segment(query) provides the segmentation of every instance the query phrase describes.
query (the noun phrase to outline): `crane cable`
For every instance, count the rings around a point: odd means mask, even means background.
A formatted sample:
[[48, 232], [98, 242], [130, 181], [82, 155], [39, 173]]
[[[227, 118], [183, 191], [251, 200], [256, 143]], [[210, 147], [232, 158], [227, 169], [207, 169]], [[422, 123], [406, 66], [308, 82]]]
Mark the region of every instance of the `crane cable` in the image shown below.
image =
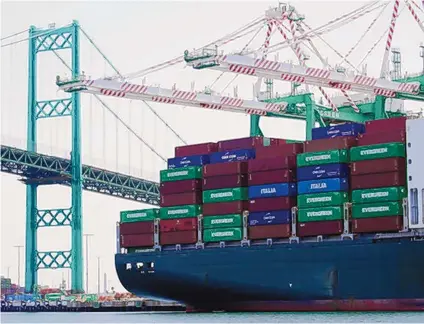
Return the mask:
[[339, 64], [340, 66], [344, 61], [348, 62], [346, 60], [355, 49], [362, 41], [368, 33], [372, 28], [377, 21], [382, 15], [384, 11], [387, 7], [389, 5], [389, 1], [378, 14], [368, 27], [364, 32], [360, 38], [356, 43], [356, 44], [352, 46], [352, 47], [342, 59]]
[[[317, 36], [318, 38], [332, 50], [340, 57], [343, 59], [343, 55], [326, 41], [322, 36], [318, 35]], [[312, 42], [312, 40], [308, 40], [310, 44], [313, 48], [314, 49], [313, 51], [317, 53], [317, 52], [319, 53]], [[356, 67], [349, 61], [348, 61], [346, 57], [345, 60], [352, 68], [356, 69]], [[312, 29], [309, 25], [304, 22], [301, 23], [304, 25], [310, 30]], [[321, 55], [316, 55], [319, 56]], [[359, 72], [358, 69], [357, 71]]]
[[[329, 22], [306, 33], [301, 36], [290, 39], [290, 41], [284, 41], [276, 44], [270, 47], [272, 52], [278, 51], [278, 50], [297, 45], [297, 44], [301, 43], [306, 39], [316, 37], [317, 35], [321, 35], [330, 32], [339, 28], [359, 18], [364, 15], [377, 9], [382, 6], [373, 9], [369, 11], [361, 13], [359, 16], [349, 17], [356, 14], [359, 9], [355, 9], [355, 10], [338, 18], [334, 19]], [[329, 25], [339, 23], [339, 25], [333, 26]], [[368, 8], [362, 8], [362, 12], [363, 11]], [[369, 7], [372, 5], [367, 5], [365, 7]], [[285, 29], [289, 31], [284, 25]], [[327, 27], [327, 29], [324, 28]]]
[[[241, 55], [253, 41], [261, 31], [264, 27], [265, 25], [261, 26], [260, 26], [257, 31], [253, 36], [238, 54]], [[236, 74], [232, 80], [227, 84], [221, 92], [225, 91], [232, 82], [234, 82], [239, 75], [240, 74]], [[212, 88], [216, 83], [226, 72], [226, 70], [219, 75], [215, 81], [211, 84], [210, 88]]]
[[[375, 8], [366, 10], [374, 4], [370, 5], [364, 6], [359, 14], [355, 14], [359, 9], [354, 10], [354, 11], [332, 20], [329, 22], [306, 33], [301, 36], [296, 37], [292, 39], [289, 45], [287, 41], [283, 41], [272, 46], [270, 46], [270, 52], [274, 52], [291, 46], [300, 43], [307, 38], [311, 38], [311, 35], [321, 35], [337, 29], [349, 23], [358, 19], [363, 16], [380, 8], [386, 4], [384, 4], [379, 6]], [[332, 27], [336, 22], [338, 25]], [[247, 54], [254, 53], [253, 51]]]
[[[372, 52], [385, 36], [389, 31], [390, 30], [390, 26], [389, 26], [380, 37], [374, 44], [363, 58], [357, 66], [359, 67], [368, 57]], [[399, 12], [398, 16], [400, 16], [402, 12], [403, 12], [406, 7], [405, 5]]]
[[[157, 70], [182, 62], [184, 57], [185, 56], [181, 55], [172, 59], [150, 67], [140, 70], [136, 72], [130, 73], [125, 76], [128, 80], [134, 79], [140, 77], [144, 75], [149, 71], [153, 69]], [[264, 20], [262, 15], [251, 22], [231, 33], [230, 33], [223, 37], [200, 48], [208, 47], [216, 44], [220, 44], [220, 42], [224, 42], [232, 37], [241, 33], [250, 28], [255, 26], [260, 23]]]

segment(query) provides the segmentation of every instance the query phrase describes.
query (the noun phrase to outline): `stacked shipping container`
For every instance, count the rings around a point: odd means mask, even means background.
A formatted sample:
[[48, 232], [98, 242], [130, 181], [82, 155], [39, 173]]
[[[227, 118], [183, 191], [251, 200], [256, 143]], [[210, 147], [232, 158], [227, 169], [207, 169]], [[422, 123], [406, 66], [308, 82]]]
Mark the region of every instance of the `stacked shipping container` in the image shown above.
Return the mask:
[[350, 153], [352, 164], [351, 178], [352, 196], [352, 232], [357, 233], [400, 231], [403, 226], [403, 211], [402, 200], [406, 195], [406, 165], [405, 161], [406, 151], [405, 145], [406, 139], [406, 117], [367, 122], [365, 126], [365, 133], [358, 138], [358, 147], [352, 148]]
[[291, 208], [296, 206], [296, 154], [303, 151], [303, 144], [299, 143], [286, 144], [284, 140], [275, 140], [272, 141], [271, 146], [257, 148], [256, 153], [256, 159], [250, 160], [248, 165], [249, 203], [249, 223], [248, 236], [250, 240], [259, 239], [288, 238], [291, 234]]
[[205, 242], [238, 241], [243, 239], [243, 219], [242, 217], [243, 211], [247, 210], [247, 186], [248, 182], [247, 173], [247, 161], [251, 159], [255, 158], [255, 148], [265, 145], [269, 145], [269, 139], [260, 137], [245, 138], [223, 141], [218, 142], [218, 152], [211, 154], [211, 163], [203, 168], [203, 187], [204, 191], [203, 196], [204, 203], [203, 208], [203, 220], [204, 228], [203, 237]]
[[190, 244], [195, 244], [198, 240], [198, 217], [202, 212], [202, 167], [210, 162], [210, 154], [217, 151], [217, 143], [205, 143], [178, 147], [175, 148], [175, 157], [168, 159], [168, 169], [160, 171], [160, 193], [161, 197], [160, 226], [160, 232], [159, 239], [161, 245]]
[[[337, 235], [343, 232], [344, 204], [352, 200], [352, 228], [354, 233], [397, 231], [402, 228], [402, 199], [406, 196], [405, 131], [405, 118], [367, 122], [365, 127], [356, 123], [313, 129], [313, 140], [302, 143], [288, 143], [284, 140], [253, 137], [179, 147], [175, 148], [175, 158], [168, 159], [168, 169], [161, 171], [160, 178], [161, 209], [121, 212], [121, 245], [131, 250], [154, 245], [155, 218], [160, 217], [159, 228], [159, 245], [192, 244], [197, 243], [199, 230], [203, 230], [203, 242], [239, 241], [247, 238], [253, 240], [275, 238], [288, 238], [291, 234], [291, 208], [298, 205], [297, 236], [302, 237], [325, 235]], [[243, 231], [244, 211], [249, 211], [248, 222], [248, 237]]]
[[151, 247], [154, 245], [155, 219], [159, 217], [159, 209], [155, 208], [151, 209], [137, 210], [125, 211], [121, 211], [120, 216], [120, 239], [121, 247], [126, 248], [140, 248]]
[[363, 125], [357, 124], [342, 124], [342, 125], [313, 129], [313, 140], [305, 142], [305, 153], [297, 155], [298, 193], [298, 213], [297, 236], [302, 237], [324, 235], [336, 235], [343, 233], [343, 226], [344, 204], [349, 201], [349, 162], [348, 149], [356, 144], [356, 136], [363, 131]]

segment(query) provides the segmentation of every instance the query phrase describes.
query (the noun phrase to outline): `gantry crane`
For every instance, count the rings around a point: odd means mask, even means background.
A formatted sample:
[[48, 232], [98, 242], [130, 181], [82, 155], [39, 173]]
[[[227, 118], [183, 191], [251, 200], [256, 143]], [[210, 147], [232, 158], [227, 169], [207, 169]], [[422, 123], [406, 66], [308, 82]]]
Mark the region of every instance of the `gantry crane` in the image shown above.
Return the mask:
[[[211, 69], [259, 77], [255, 88], [256, 101], [218, 95], [208, 92], [196, 92], [162, 88], [131, 83], [125, 80], [111, 78], [90, 80], [84, 76], [69, 80], [62, 80], [58, 76], [56, 82], [60, 89], [69, 92], [81, 91], [93, 94], [197, 107], [201, 108], [243, 113], [251, 115], [251, 136], [263, 135], [259, 125], [259, 117], [264, 116], [306, 120], [306, 138], [311, 139], [312, 129], [318, 121], [319, 126], [324, 126], [331, 122], [364, 122], [368, 120], [390, 117], [398, 113], [385, 112], [385, 98], [392, 98], [424, 101], [424, 76], [399, 80], [386, 80], [389, 53], [400, 2], [396, 0], [392, 18], [382, 66], [381, 78], [375, 78], [364, 75], [305, 66], [308, 57], [301, 48], [301, 41], [307, 40], [324, 65], [324, 60], [311, 41], [311, 34], [305, 31], [304, 16], [300, 15], [293, 6], [282, 4], [275, 8], [269, 9], [262, 20], [267, 25], [267, 33], [260, 55], [255, 51], [254, 55], [234, 54], [219, 54], [217, 46], [201, 49], [193, 52], [185, 51], [183, 58], [186, 64], [196, 69]], [[263, 78], [269, 86], [275, 80], [289, 81], [298, 86], [302, 84], [317, 86], [331, 108], [316, 104], [310, 91], [277, 98], [270, 97], [260, 100], [260, 88]], [[276, 28], [295, 53], [300, 65], [267, 60], [272, 29]], [[346, 98], [349, 106], [337, 107], [323, 88], [331, 88], [340, 90]], [[353, 91], [372, 94], [376, 98], [373, 103], [356, 104], [346, 91]], [[421, 28], [421, 22], [407, 0], [408, 8]], [[290, 31], [291, 39], [285, 31], [284, 28]], [[283, 25], [284, 21], [289, 24], [289, 28]], [[171, 60], [173, 65], [179, 60]], [[302, 34], [296, 37], [298, 31]]]

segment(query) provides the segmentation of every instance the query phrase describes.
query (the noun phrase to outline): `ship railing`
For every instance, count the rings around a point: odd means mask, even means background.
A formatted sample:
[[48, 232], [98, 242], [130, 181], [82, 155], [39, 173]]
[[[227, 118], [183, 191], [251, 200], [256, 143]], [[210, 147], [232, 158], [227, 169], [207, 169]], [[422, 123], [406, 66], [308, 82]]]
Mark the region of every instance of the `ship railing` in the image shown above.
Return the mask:
[[350, 224], [352, 208], [352, 205], [349, 201], [348, 203], [344, 203], [343, 208], [343, 235], [342, 233], [341, 238], [342, 240], [346, 239], [350, 239], [352, 240], [355, 238], [354, 237], [350, 230]]
[[299, 239], [297, 236], [297, 220], [298, 208], [296, 207], [292, 207], [291, 212], [291, 237], [289, 238], [289, 242], [290, 244], [295, 243], [299, 243]]

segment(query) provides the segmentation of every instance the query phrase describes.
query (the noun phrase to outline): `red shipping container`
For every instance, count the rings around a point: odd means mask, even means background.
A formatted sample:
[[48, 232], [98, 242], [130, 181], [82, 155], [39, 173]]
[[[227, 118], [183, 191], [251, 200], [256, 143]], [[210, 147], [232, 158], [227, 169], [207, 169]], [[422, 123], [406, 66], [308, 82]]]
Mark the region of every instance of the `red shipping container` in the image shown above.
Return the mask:
[[335, 235], [342, 234], [343, 230], [343, 221], [339, 220], [333, 221], [316, 221], [301, 223], [297, 223], [297, 236], [300, 237], [314, 236], [325, 235]]
[[400, 231], [403, 227], [403, 216], [389, 216], [385, 217], [366, 218], [356, 219], [352, 219], [352, 233], [367, 233], [390, 232], [396, 232]]
[[146, 247], [153, 246], [154, 244], [154, 234], [133, 234], [129, 235], [121, 235], [121, 241], [120, 239], [121, 247], [125, 248], [134, 247]]
[[220, 141], [218, 143], [218, 150], [221, 151], [228, 151], [242, 149], [250, 149], [263, 146], [263, 137], [244, 137], [246, 138], [241, 138], [228, 140]]
[[397, 118], [382, 119], [370, 121], [365, 122], [365, 133], [372, 133], [389, 132], [395, 130], [401, 130], [406, 131], [406, 117], [395, 117]]
[[197, 235], [197, 229], [192, 231], [168, 232], [166, 232], [160, 233], [159, 242], [160, 240], [160, 245], [164, 245], [185, 244], [193, 244], [197, 243], [198, 238]]
[[276, 225], [266, 225], [249, 227], [248, 230], [248, 238], [252, 240], [258, 239], [279, 238], [286, 238], [290, 237], [291, 233], [291, 224], [280, 224]]
[[243, 174], [244, 175], [229, 175], [214, 177], [210, 177], [203, 179], [203, 190], [211, 190], [225, 188], [247, 187], [248, 185], [248, 179], [247, 175]]
[[120, 233], [121, 235], [142, 234], [147, 234], [154, 233], [154, 222], [152, 221], [142, 221], [144, 222], [140, 222], [122, 223], [120, 225]]
[[276, 146], [280, 145], [287, 144], [287, 140], [286, 139], [272, 138], [270, 140], [270, 146]]
[[296, 155], [291, 155], [289, 156], [279, 156], [261, 159], [254, 159], [248, 161], [248, 172], [250, 173], [263, 171], [267, 171], [285, 169], [292, 169], [296, 168]]
[[406, 133], [404, 130], [394, 129], [396, 130], [385, 132], [380, 132], [360, 134], [358, 137], [358, 146], [374, 145], [377, 144], [397, 142], [405, 143], [406, 141]]
[[248, 208], [249, 212], [263, 212], [281, 210], [285, 210], [290, 209], [294, 206], [296, 206], [296, 197], [273, 197], [271, 198], [264, 198], [254, 199], [249, 201], [249, 206]]
[[349, 149], [350, 147], [357, 146], [357, 138], [354, 136], [348, 136], [344, 137], [339, 137], [325, 139], [321, 139], [306, 141], [304, 145], [304, 152], [315, 152], [332, 150], [343, 149]]
[[191, 218], [183, 218], [177, 219], [161, 220], [160, 223], [160, 232], [169, 232], [186, 231], [190, 231], [197, 230], [198, 226], [198, 221], [197, 217], [193, 217]]
[[[206, 178], [217, 176], [231, 175], [236, 174], [247, 174], [248, 167], [248, 163], [246, 162], [226, 162], [228, 163], [208, 164], [203, 166], [203, 177]], [[249, 160], [252, 161], [254, 160]]]
[[365, 189], [380, 188], [384, 187], [405, 186], [406, 182], [406, 174], [403, 170], [399, 172], [391, 172], [374, 174], [370, 174], [351, 176], [350, 183], [351, 181], [351, 190]]
[[248, 179], [248, 185], [251, 186], [269, 184], [279, 183], [296, 182], [296, 176], [294, 170], [284, 169], [284, 170], [280, 170], [264, 171], [260, 172], [250, 173]]
[[248, 210], [248, 205], [249, 207], [248, 201], [233, 201], [229, 202], [225, 202], [208, 204], [203, 204], [203, 215], [206, 216], [222, 215], [231, 214], [240, 214], [244, 211]]
[[203, 190], [202, 189], [202, 183], [201, 179], [195, 179], [191, 180], [187, 180], [175, 181], [164, 182], [160, 184], [160, 194], [165, 195], [175, 194], [182, 193], [197, 191]]
[[181, 157], [195, 155], [201, 155], [213, 153], [218, 151], [218, 144], [216, 143], [208, 142], [210, 143], [205, 143], [189, 145], [183, 146], [175, 147], [175, 157]]
[[359, 161], [351, 163], [351, 175], [355, 175], [371, 174], [392, 172], [399, 171], [406, 171], [406, 163], [405, 158], [396, 157], [394, 158], [381, 159], [371, 160]]
[[168, 195], [161, 195], [161, 202], [160, 206], [163, 207], [179, 206], [184, 205], [202, 204], [202, 191], [196, 191], [194, 192], [183, 193]]
[[274, 146], [260, 147], [256, 148], [256, 159], [262, 159], [275, 157], [280, 156], [288, 156], [295, 155], [299, 153], [303, 153], [303, 148], [304, 144], [302, 143], [292, 143], [290, 144], [284, 144], [276, 146]]

